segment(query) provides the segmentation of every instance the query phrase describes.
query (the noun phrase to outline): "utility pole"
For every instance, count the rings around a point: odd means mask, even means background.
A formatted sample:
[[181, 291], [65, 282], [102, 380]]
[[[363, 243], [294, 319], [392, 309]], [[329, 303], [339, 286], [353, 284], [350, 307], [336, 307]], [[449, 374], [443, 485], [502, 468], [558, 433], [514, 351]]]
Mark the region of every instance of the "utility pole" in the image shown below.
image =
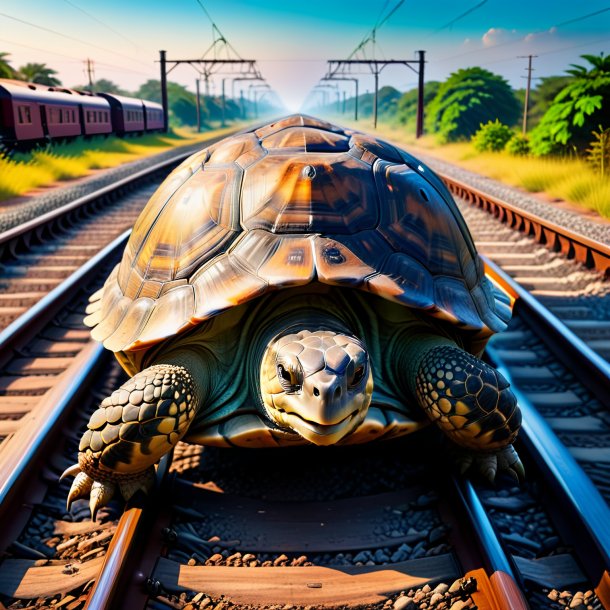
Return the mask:
[[528, 111], [529, 99], [531, 84], [532, 62], [532, 58], [538, 56], [532, 55], [526, 56], [519, 56], [519, 58], [528, 58], [528, 68], [526, 68], [528, 72], [524, 108], [523, 123], [522, 132], [525, 137], [527, 130], [527, 119]]
[[86, 62], [86, 69], [88, 80], [89, 85], [89, 89], [92, 93], [93, 91], [93, 84], [94, 74], [93, 61], [87, 57]]
[[201, 119], [200, 96], [200, 79], [196, 79], [196, 106], [197, 128], [197, 133], [201, 132]]
[[164, 125], [163, 130], [166, 134], [168, 131], [168, 106], [167, 83], [166, 60], [166, 50], [160, 50], [160, 60], [161, 82], [161, 93], [162, 103], [164, 118]]
[[[378, 95], [379, 75], [384, 68], [390, 65], [400, 64], [406, 66], [418, 74], [419, 78], [418, 107], [418, 138], [423, 132], [423, 95], [424, 79], [425, 51], [419, 50], [419, 60], [355, 60], [351, 59], [343, 60], [328, 60], [329, 69], [327, 75], [323, 80], [339, 80], [338, 75], [349, 74], [353, 65], [363, 65], [368, 66], [372, 73], [375, 81], [374, 104], [373, 116], [375, 129], [377, 125], [378, 107]], [[413, 68], [410, 64], [418, 64], [418, 69]]]
[[[259, 76], [255, 66], [256, 60], [250, 59], [166, 59], [166, 50], [160, 50], [161, 92], [162, 104], [164, 112], [164, 131], [168, 132], [168, 108], [167, 85], [167, 75], [180, 64], [188, 64], [197, 69], [204, 79], [206, 95], [209, 95], [209, 78], [215, 68], [219, 68], [236, 67], [241, 70]], [[168, 63], [171, 67], [168, 70]]]
[[424, 82], [425, 50], [418, 50], [419, 57], [418, 80], [418, 104], [417, 109], [416, 132], [416, 138], [420, 138], [423, 134], [424, 110]]

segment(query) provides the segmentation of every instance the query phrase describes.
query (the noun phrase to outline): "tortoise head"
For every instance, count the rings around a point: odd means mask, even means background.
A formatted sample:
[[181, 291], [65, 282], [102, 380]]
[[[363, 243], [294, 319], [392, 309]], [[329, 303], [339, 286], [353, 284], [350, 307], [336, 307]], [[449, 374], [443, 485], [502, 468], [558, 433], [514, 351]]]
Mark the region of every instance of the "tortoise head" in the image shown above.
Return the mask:
[[347, 334], [330, 330], [292, 330], [291, 334], [278, 335], [269, 342], [261, 361], [260, 388], [267, 416], [279, 427], [297, 434], [316, 445], [330, 445], [338, 442], [356, 429], [365, 418], [372, 397], [373, 385], [373, 376], [366, 348], [360, 340]]

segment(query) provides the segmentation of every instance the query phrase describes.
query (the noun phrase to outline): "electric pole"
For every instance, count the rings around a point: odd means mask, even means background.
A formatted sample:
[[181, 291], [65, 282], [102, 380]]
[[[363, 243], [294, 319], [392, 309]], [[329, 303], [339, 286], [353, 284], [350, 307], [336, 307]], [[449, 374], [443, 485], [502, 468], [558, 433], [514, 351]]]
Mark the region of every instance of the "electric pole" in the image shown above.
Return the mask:
[[538, 56], [532, 55], [518, 57], [522, 58], [528, 58], [528, 68], [526, 68], [528, 72], [524, 108], [523, 123], [522, 132], [525, 137], [527, 130], [527, 120], [529, 100], [530, 90], [531, 84], [532, 62], [532, 58]]
[[200, 133], [201, 131], [201, 115], [200, 92], [200, 79], [196, 79], [196, 110], [197, 128], [197, 132]]
[[86, 64], [86, 69], [89, 86], [89, 90], [93, 93], [93, 85], [94, 73], [93, 62], [91, 59], [87, 58], [85, 62]]

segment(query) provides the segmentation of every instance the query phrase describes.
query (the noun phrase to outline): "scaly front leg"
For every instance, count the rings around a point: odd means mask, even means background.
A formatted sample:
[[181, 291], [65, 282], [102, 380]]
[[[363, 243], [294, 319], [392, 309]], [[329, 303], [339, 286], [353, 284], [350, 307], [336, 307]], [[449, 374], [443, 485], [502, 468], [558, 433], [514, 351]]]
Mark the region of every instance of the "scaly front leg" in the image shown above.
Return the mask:
[[521, 416], [516, 400], [507, 382], [501, 374], [474, 356], [466, 352], [447, 339], [431, 336], [421, 336], [409, 345], [410, 366], [406, 367], [408, 374], [407, 384], [430, 419], [436, 423], [448, 437], [458, 445], [457, 460], [462, 472], [472, 467], [493, 482], [498, 472], [506, 472], [518, 480], [524, 477], [523, 465], [512, 445], [520, 428]]
[[118, 487], [123, 497], [128, 500], [139, 488], [149, 492], [154, 483], [155, 472], [154, 465], [162, 456], [173, 448], [186, 432], [200, 403], [198, 393], [199, 387], [188, 367], [173, 364], [156, 364], [138, 373], [102, 402], [100, 406], [92, 415], [79, 446], [78, 464], [68, 469], [62, 476], [69, 474], [76, 475], [67, 499], [68, 510], [74, 500], [90, 495], [91, 514], [94, 521], [98, 509], [108, 503]]

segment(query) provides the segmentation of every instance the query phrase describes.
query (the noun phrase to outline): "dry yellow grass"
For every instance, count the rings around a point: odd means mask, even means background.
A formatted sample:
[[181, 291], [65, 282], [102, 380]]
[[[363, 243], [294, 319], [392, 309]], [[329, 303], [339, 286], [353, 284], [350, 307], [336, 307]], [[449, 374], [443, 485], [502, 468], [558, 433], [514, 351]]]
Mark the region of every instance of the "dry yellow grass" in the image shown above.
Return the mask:
[[65, 144], [54, 145], [48, 148], [14, 155], [10, 158], [0, 158], [0, 201], [24, 194], [38, 187], [49, 185], [57, 181], [70, 179], [86, 175], [90, 170], [115, 167], [123, 163], [159, 153], [173, 147], [190, 145], [217, 135], [223, 135], [236, 127], [235, 126], [198, 133], [181, 128], [170, 134], [153, 134], [123, 139], [117, 137], [84, 139], [80, 138]]

